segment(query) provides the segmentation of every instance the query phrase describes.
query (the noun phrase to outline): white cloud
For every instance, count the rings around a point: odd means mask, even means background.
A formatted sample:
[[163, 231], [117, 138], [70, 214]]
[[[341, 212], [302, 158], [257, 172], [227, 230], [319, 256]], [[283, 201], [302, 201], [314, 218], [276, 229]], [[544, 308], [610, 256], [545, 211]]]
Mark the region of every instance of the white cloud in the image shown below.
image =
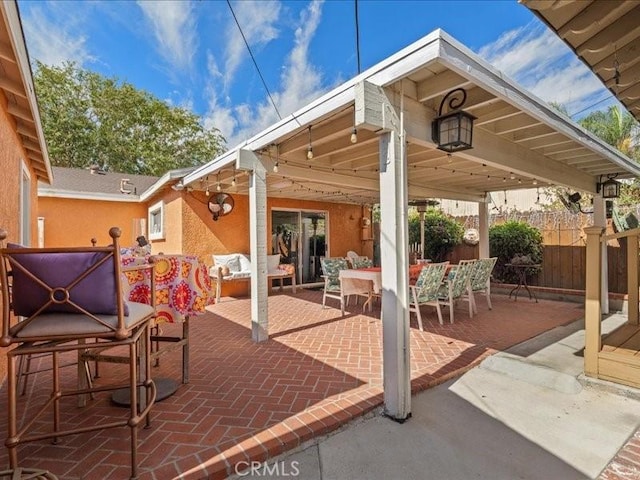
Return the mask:
[[[322, 1], [314, 1], [300, 14], [299, 25], [295, 31], [295, 43], [285, 62], [281, 79], [281, 88], [271, 94], [282, 117], [285, 117], [318, 97], [327, 90], [322, 84], [322, 76], [320, 71], [309, 62], [309, 46], [314, 37], [322, 16]], [[246, 104], [238, 105], [233, 108], [221, 106], [212, 88], [209, 92], [209, 111], [205, 123], [219, 128], [227, 140], [227, 145], [232, 147], [243, 141], [279, 120], [269, 98], [265, 95], [265, 100], [254, 108]], [[210, 74], [214, 74], [215, 70], [210, 67]]]
[[47, 16], [40, 7], [32, 7], [23, 15], [24, 31], [28, 32], [27, 41], [31, 60], [38, 60], [46, 65], [58, 66], [67, 61], [73, 61], [82, 66], [94, 59], [87, 48], [87, 37], [75, 31], [76, 23], [71, 21], [58, 21], [56, 15]]
[[168, 1], [159, 2], [153, 1], [139, 1], [138, 4], [145, 16], [151, 24], [157, 44], [157, 51], [171, 67], [183, 69], [190, 69], [193, 56], [197, 49], [196, 32], [196, 23], [192, 3], [188, 1]]
[[[236, 18], [248, 43], [255, 55], [256, 49], [261, 47], [278, 37], [278, 30], [274, 25], [280, 16], [281, 6], [280, 1], [240, 1], [233, 4]], [[224, 83], [226, 91], [243, 59], [249, 56], [245, 43], [235, 21], [231, 21], [227, 27], [227, 40], [225, 59], [225, 68]]]
[[573, 115], [603, 97], [604, 88], [599, 80], [583, 63], [577, 60], [567, 45], [546, 27], [532, 22], [525, 26], [505, 33], [496, 41], [481, 48], [478, 53], [499, 70], [511, 77], [537, 96], [548, 102], [555, 102], [563, 105]]

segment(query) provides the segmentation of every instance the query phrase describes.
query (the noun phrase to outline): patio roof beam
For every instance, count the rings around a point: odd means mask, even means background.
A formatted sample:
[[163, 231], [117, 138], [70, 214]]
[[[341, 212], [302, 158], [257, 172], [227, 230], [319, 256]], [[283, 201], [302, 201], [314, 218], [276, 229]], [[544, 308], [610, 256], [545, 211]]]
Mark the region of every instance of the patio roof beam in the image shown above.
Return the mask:
[[[373, 177], [368, 177], [323, 171], [289, 165], [281, 165], [279, 168], [279, 175], [296, 180], [308, 181], [338, 186], [342, 188], [357, 188], [377, 193], [380, 187], [378, 179]], [[437, 197], [469, 201], [478, 201], [478, 194], [462, 192], [454, 190], [449, 190], [436, 187], [429, 187], [414, 185], [409, 185], [409, 195], [412, 197]]]
[[478, 162], [483, 162], [490, 166], [514, 173], [518, 175], [534, 178], [554, 184], [565, 185], [586, 192], [595, 193], [596, 180], [591, 176], [567, 165], [560, 163], [505, 139], [481, 130], [474, 131], [474, 148], [457, 154], [461, 157]]

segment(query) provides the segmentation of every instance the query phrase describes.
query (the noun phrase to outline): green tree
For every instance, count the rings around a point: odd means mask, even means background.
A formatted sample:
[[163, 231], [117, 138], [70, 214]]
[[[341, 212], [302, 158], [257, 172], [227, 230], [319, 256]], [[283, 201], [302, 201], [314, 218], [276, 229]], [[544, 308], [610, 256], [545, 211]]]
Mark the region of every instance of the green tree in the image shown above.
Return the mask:
[[[425, 258], [431, 259], [435, 262], [444, 261], [454, 248], [454, 247], [462, 242], [463, 232], [463, 227], [452, 218], [446, 215], [437, 209], [429, 208], [425, 214]], [[420, 227], [419, 214], [415, 211], [409, 213], [409, 243], [417, 243], [420, 241]]]
[[[634, 160], [640, 161], [640, 127], [632, 115], [626, 112], [621, 112], [617, 106], [611, 106], [606, 112], [602, 111], [593, 112], [579, 122], [584, 128], [590, 131], [607, 143]], [[640, 184], [636, 178], [631, 182], [622, 184], [619, 204], [635, 205], [640, 202]]]
[[581, 119], [579, 123], [586, 129], [598, 136], [602, 140], [618, 149], [622, 153], [630, 157], [635, 157], [638, 152], [638, 125], [632, 115], [626, 112], [621, 112], [617, 106], [612, 106], [606, 111], [596, 111]]
[[[505, 265], [511, 262], [513, 258], [519, 255], [528, 256], [532, 264], [541, 264], [543, 259], [543, 241], [541, 232], [525, 222], [515, 221], [507, 221], [507, 222], [490, 227], [489, 232], [490, 256], [498, 258], [495, 268], [495, 273], [496, 277], [507, 281], [513, 281], [515, 276], [513, 273], [508, 271]], [[530, 274], [536, 270], [532, 268]]]
[[48, 66], [37, 62], [34, 78], [44, 133], [53, 165], [80, 168], [97, 165], [111, 171], [159, 176], [172, 169], [201, 165], [212, 159], [224, 150], [224, 139], [216, 128], [208, 129], [203, 126], [198, 116], [183, 108], [170, 106], [147, 92], [137, 89], [133, 85], [80, 68], [74, 63], [67, 63], [59, 67]]

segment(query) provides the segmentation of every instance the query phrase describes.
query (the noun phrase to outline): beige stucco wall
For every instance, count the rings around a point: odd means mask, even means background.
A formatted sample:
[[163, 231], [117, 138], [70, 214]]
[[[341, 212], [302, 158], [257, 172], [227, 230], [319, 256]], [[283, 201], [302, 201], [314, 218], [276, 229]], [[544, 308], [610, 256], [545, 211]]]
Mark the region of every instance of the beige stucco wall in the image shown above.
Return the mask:
[[[211, 254], [219, 254], [237, 252], [249, 253], [249, 199], [247, 195], [233, 194], [235, 205], [232, 213], [214, 222], [207, 206], [207, 197], [200, 191], [189, 192], [167, 189], [144, 203], [70, 199], [51, 197], [40, 197], [38, 216], [45, 217], [45, 246], [78, 245], [88, 245], [92, 237], [97, 238], [99, 244], [109, 243], [108, 231], [111, 226], [119, 226], [122, 231], [121, 244], [125, 246], [133, 245], [133, 218], [147, 218], [148, 207], [160, 201], [164, 202], [164, 218], [165, 238], [151, 241], [153, 253], [198, 255], [208, 266], [212, 264]], [[327, 211], [329, 220], [329, 243], [331, 256], [345, 256], [347, 251], [352, 250], [373, 257], [373, 241], [364, 241], [362, 237], [370, 237], [369, 231], [362, 229], [362, 216], [370, 216], [369, 209], [356, 205], [274, 198], [267, 201], [268, 227], [265, 233], [269, 249], [271, 240], [271, 213], [273, 209], [294, 209]], [[225, 285], [222, 295], [239, 295], [245, 293], [247, 285], [244, 281]]]
[[[182, 227], [182, 253], [200, 256], [207, 265], [212, 265], [211, 254], [220, 254], [238, 252], [248, 253], [250, 248], [249, 233], [249, 199], [247, 195], [233, 194], [234, 202], [234, 211], [214, 222], [207, 208], [207, 199], [203, 192], [183, 192]], [[271, 240], [271, 210], [280, 208], [327, 211], [329, 216], [329, 240], [331, 256], [345, 256], [347, 251], [353, 250], [371, 258], [373, 254], [373, 241], [363, 241], [362, 215], [370, 216], [369, 210], [357, 205], [275, 198], [269, 198], [267, 202], [268, 226], [266, 234], [269, 249]], [[247, 287], [246, 282], [236, 282], [223, 285], [223, 295], [238, 295], [246, 293]]]
[[130, 246], [134, 244], [133, 229], [133, 220], [137, 218], [147, 218], [147, 206], [141, 203], [133, 202], [115, 202], [96, 200], [73, 199], [52, 197], [40, 197], [38, 204], [38, 216], [45, 218], [44, 235], [46, 247], [71, 246], [91, 246], [91, 238], [96, 238], [98, 245], [107, 245], [112, 242], [108, 232], [111, 227], [116, 226], [120, 228], [122, 232], [120, 244], [124, 246]]
[[[16, 242], [20, 240], [20, 187], [23, 161], [26, 157], [14, 129], [13, 121], [6, 109], [6, 98], [0, 94], [0, 169], [2, 181], [0, 191], [0, 227], [7, 231], [9, 240]], [[37, 202], [35, 173], [30, 169], [32, 199], [31, 203], [32, 207], [32, 225], [35, 229], [35, 211]]]
[[[0, 195], [0, 227], [8, 233], [7, 241], [20, 242], [20, 187], [22, 175], [23, 162], [26, 157], [18, 137], [15, 131], [13, 119], [8, 115], [6, 107], [7, 103], [5, 96], [0, 93], [0, 173], [1, 182]], [[37, 181], [35, 173], [29, 164], [24, 163], [29, 172], [31, 183], [30, 187], [31, 195], [30, 223], [31, 227], [31, 245], [36, 244], [36, 215], [38, 198], [37, 197]], [[0, 381], [6, 376], [6, 362], [0, 361]], [[5, 349], [0, 349], [0, 354], [4, 355]], [[0, 309], [2, 309], [2, 300], [0, 296]]]
[[182, 227], [183, 221], [183, 202], [182, 197], [183, 193], [168, 189], [161, 195], [147, 202], [148, 206], [154, 205], [160, 201], [164, 202], [164, 223], [165, 239], [151, 240], [152, 249], [152, 253], [177, 254], [184, 254], [189, 253], [183, 250], [183, 231]]

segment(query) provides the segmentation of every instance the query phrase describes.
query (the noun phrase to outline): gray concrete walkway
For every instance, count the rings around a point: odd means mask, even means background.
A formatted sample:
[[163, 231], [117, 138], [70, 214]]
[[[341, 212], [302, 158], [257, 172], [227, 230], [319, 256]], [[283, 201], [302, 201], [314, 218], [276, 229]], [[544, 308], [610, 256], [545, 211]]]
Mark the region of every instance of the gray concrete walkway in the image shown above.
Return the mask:
[[[556, 328], [536, 338], [493, 356], [459, 378], [414, 396], [412, 400], [412, 418], [401, 425], [379, 415], [357, 421], [337, 433], [310, 444], [307, 448], [245, 473], [242, 478], [300, 478], [306, 480], [394, 479], [401, 480], [529, 479], [535, 480], [596, 478], [640, 424], [640, 395], [638, 390], [617, 387], [607, 383], [590, 381], [582, 376], [583, 320], [567, 326]], [[621, 315], [614, 315], [603, 321], [603, 332], [610, 331], [627, 319]]]

